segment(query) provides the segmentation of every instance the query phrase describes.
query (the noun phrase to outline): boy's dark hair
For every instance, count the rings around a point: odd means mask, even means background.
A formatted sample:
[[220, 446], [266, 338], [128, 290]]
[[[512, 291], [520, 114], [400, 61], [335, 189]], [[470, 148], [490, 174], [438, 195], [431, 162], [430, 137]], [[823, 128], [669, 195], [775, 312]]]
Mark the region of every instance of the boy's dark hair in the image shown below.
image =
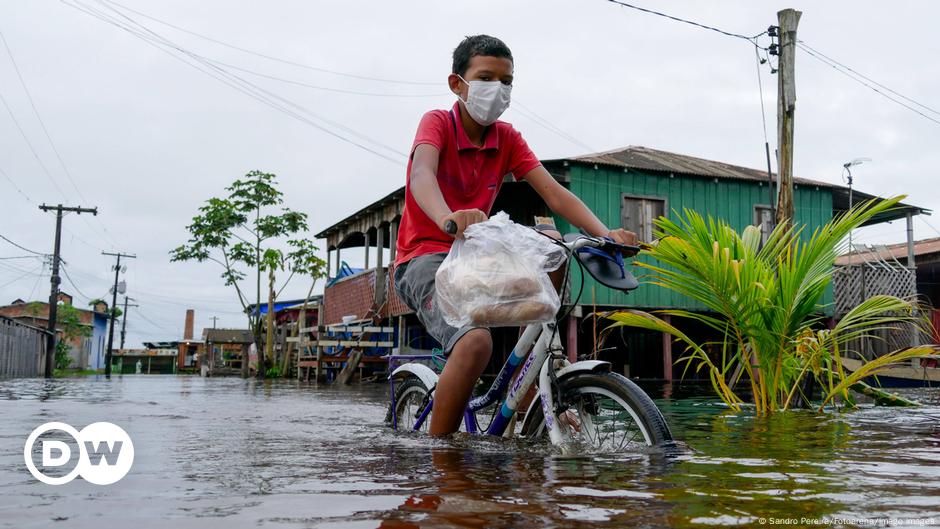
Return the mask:
[[453, 59], [452, 72], [459, 75], [463, 76], [466, 72], [469, 66], [471, 58], [475, 56], [490, 56], [502, 58], [506, 58], [513, 61], [511, 52], [507, 45], [499, 39], [488, 35], [477, 35], [473, 36], [467, 36], [457, 47], [453, 53]]

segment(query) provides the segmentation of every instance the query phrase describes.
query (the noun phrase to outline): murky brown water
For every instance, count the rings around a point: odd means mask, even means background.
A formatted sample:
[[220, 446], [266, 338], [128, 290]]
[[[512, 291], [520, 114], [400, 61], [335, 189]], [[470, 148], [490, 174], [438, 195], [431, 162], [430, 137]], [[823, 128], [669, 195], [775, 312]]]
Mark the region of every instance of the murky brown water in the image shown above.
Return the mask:
[[[927, 519], [940, 526], [940, 389], [905, 391], [929, 405], [916, 409], [867, 408], [845, 413], [791, 412], [767, 419], [732, 413], [708, 397], [680, 397], [685, 388], [665, 387], [670, 397], [658, 400], [681, 444], [677, 449], [639, 454], [563, 458], [546, 446], [463, 437], [449, 442], [393, 432], [384, 426], [386, 387], [379, 385], [337, 388], [278, 381], [261, 384], [234, 379], [160, 376], [123, 376], [109, 382], [96, 377], [54, 381], [0, 380], [0, 527], [172, 527], [314, 527], [318, 528], [435, 527], [694, 527], [707, 525], [756, 526], [806, 518], [846, 518], [851, 526], [872, 523], [850, 518]], [[32, 428], [56, 419], [80, 428], [102, 419], [122, 426], [132, 437], [137, 457], [129, 475], [115, 485], [99, 487], [79, 479], [60, 487], [37, 482], [23, 466], [23, 444]]]

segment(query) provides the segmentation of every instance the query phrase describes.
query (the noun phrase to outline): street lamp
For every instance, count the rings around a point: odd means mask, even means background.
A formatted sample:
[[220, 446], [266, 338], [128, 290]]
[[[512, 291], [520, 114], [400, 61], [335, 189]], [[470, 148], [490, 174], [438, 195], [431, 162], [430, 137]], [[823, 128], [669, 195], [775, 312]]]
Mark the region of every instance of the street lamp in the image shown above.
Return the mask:
[[[853, 176], [851, 172], [851, 167], [859, 165], [863, 163], [873, 161], [869, 158], [862, 157], [860, 158], [856, 158], [843, 164], [843, 171], [842, 175], [843, 181], [847, 183], [849, 190], [849, 202], [848, 209], [851, 210], [853, 206]], [[852, 262], [852, 240], [853, 230], [850, 230], [849, 235], [849, 256], [848, 265], [851, 266]]]

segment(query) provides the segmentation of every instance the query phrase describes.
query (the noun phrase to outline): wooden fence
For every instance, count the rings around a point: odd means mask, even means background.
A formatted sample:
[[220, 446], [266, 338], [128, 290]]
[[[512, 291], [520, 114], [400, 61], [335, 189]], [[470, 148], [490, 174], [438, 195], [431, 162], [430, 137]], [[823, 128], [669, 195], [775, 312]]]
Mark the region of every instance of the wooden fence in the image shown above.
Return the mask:
[[45, 347], [47, 334], [44, 330], [20, 323], [12, 319], [0, 316], [0, 378], [13, 377], [34, 377], [42, 375], [44, 368]]

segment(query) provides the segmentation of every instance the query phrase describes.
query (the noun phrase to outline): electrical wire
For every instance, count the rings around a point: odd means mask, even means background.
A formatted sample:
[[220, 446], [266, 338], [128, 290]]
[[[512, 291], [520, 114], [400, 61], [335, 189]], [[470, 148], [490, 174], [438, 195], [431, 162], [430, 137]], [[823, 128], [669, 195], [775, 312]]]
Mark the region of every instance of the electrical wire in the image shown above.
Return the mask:
[[78, 294], [82, 297], [89, 301], [96, 299], [88, 296], [82, 292], [71, 278], [68, 272], [68, 268], [64, 265], [66, 264], [60, 262], [60, 268], [69, 283]]
[[759, 94], [761, 106], [761, 112], [764, 140], [765, 138], [765, 144], [769, 144], [767, 129], [767, 125], [764, 104], [763, 92], [762, 88], [761, 69], [760, 70], [761, 62], [758, 48], [755, 44], [755, 53], [757, 61], [757, 77], [759, 89]]
[[44, 253], [34, 251], [23, 246], [11, 240], [4, 235], [0, 234], [0, 238], [12, 245], [22, 250], [35, 255], [44, 257], [48, 255]]
[[67, 196], [53, 177], [51, 173], [39, 156], [38, 153], [13, 112], [2, 92], [0, 92], [0, 101], [7, 111], [16, 128], [27, 145], [43, 172], [47, 177], [64, 200]]
[[803, 40], [799, 40], [797, 44], [802, 47], [804, 51], [816, 53], [819, 56], [869, 82], [907, 101], [935, 114], [940, 115], [940, 111], [921, 103], [882, 84], [862, 74], [848, 66], [822, 53], [808, 45]]
[[[236, 75], [217, 65], [212, 64], [208, 59], [183, 48], [156, 33], [123, 14], [118, 13], [142, 29], [137, 30], [76, 0], [74, 4], [65, 0], [60, 0], [63, 4], [117, 27], [139, 38], [148, 44], [195, 69], [239, 91], [264, 104], [336, 138], [398, 165], [404, 165], [403, 160], [407, 155], [393, 148], [376, 141], [341, 124], [318, 115], [307, 109]], [[346, 131], [380, 147], [400, 155], [401, 159], [394, 158], [355, 141], [286, 107], [284, 104], [295, 108], [314, 118]], [[194, 64], [164, 48], [164, 46], [173, 49], [199, 64]], [[285, 103], [279, 104], [271, 99], [276, 99]]]
[[401, 94], [377, 92], [368, 92], [321, 86], [262, 73], [246, 68], [238, 66], [215, 59], [207, 59], [216, 64], [264, 78], [275, 80], [281, 82], [318, 90], [355, 95], [375, 97], [400, 98], [421, 98], [447, 96], [448, 92], [417, 94]]
[[[828, 59], [799, 41], [796, 45], [802, 50], [815, 59], [829, 66], [838, 72], [879, 94], [883, 97], [939, 125], [940, 121], [928, 115], [914, 107], [892, 97], [875, 86], [879, 86], [893, 93], [898, 93], [884, 86], [858, 74], [852, 75], [854, 71], [834, 61]], [[916, 104], [934, 112], [930, 107], [914, 102]], [[907, 98], [898, 94], [901, 97]]]
[[38, 288], [39, 285], [43, 278], [45, 270], [46, 265], [46, 261], [43, 259], [40, 272], [34, 285], [29, 294], [28, 300], [32, 300], [34, 294]]
[[439, 86], [440, 82], [432, 82], [410, 81], [373, 77], [327, 69], [269, 55], [228, 43], [179, 26], [165, 21], [126, 6], [112, 0], [105, 0], [109, 3], [136, 14], [149, 20], [219, 45], [245, 53], [277, 62], [314, 71], [350, 78], [395, 84], [433, 86]]
[[[19, 281], [28, 276], [36, 275], [36, 270], [42, 269], [42, 265], [34, 269], [25, 273], [6, 283], [0, 285], [0, 288], [4, 288], [10, 285]], [[41, 273], [40, 276], [41, 278]]]
[[[39, 112], [34, 99], [23, 77], [17, 62], [2, 31], [0, 31], [0, 39], [9, 57], [17, 77], [23, 90], [26, 95], [32, 110], [58, 162], [72, 187], [83, 202], [88, 203], [88, 199], [84, 196], [63, 159], [45, 124], [44, 120]], [[110, 244], [116, 244], [104, 224], [99, 220], [98, 222], [103, 230], [102, 234], [105, 240], [110, 239]], [[94, 230], [87, 218], [82, 217], [83, 221], [93, 230]]]
[[155, 327], [156, 327], [167, 332], [173, 333], [177, 333], [179, 329], [171, 330], [156, 322], [147, 317], [141, 310], [140, 307], [132, 307], [135, 311], [141, 318]]
[[583, 142], [574, 136], [567, 133], [517, 100], [514, 100], [510, 109], [513, 109], [533, 122], [575, 145], [585, 149], [592, 154], [600, 151], [592, 147]]
[[766, 31], [750, 37], [740, 34], [734, 33], [717, 28], [693, 21], [670, 15], [653, 10], [641, 7], [617, 0], [606, 0], [623, 7], [629, 8], [650, 14], [666, 18], [675, 21], [687, 24], [722, 34], [728, 36], [754, 42], [757, 38], [766, 33]]
[[20, 188], [4, 170], [0, 166], [0, 176], [4, 177], [16, 191], [20, 195], [29, 202], [35, 205], [38, 205]]

